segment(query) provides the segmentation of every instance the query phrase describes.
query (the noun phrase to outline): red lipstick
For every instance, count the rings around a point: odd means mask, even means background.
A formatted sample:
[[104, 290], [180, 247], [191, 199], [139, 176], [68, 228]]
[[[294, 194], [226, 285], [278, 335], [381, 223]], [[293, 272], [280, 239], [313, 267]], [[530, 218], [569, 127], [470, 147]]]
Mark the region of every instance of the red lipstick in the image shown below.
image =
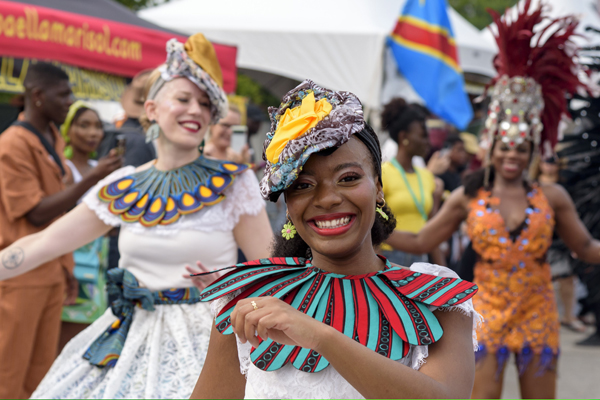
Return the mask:
[[[197, 133], [201, 128], [201, 124], [196, 121], [191, 120], [188, 120], [184, 121], [179, 121], [179, 123], [183, 128], [192, 133]], [[195, 127], [196, 128], [192, 128], [188, 126], [183, 125], [186, 124], [194, 125]]]
[[[335, 213], [333, 214], [328, 214], [315, 217], [307, 221], [308, 225], [318, 234], [324, 236], [333, 236], [340, 235], [346, 232], [351, 228], [354, 223], [356, 219], [356, 215], [351, 213]], [[328, 221], [339, 220], [337, 219], [349, 218], [349, 222], [347, 224], [334, 228], [321, 228], [317, 225], [317, 221], [321, 222]]]

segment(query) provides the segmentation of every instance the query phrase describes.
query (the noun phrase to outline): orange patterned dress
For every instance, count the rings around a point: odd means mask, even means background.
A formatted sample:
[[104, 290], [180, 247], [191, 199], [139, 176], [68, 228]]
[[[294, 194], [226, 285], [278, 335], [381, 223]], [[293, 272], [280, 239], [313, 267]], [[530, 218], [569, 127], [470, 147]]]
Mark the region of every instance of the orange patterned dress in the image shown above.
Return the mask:
[[517, 232], [509, 232], [498, 209], [500, 200], [481, 188], [477, 197], [470, 201], [467, 222], [468, 233], [478, 257], [474, 272], [474, 282], [479, 286], [479, 293], [473, 300], [475, 308], [486, 319], [477, 333], [480, 346], [475, 358], [480, 359], [491, 351], [496, 355], [500, 367], [505, 363], [510, 353], [516, 353], [518, 366], [521, 373], [527, 368], [534, 355], [540, 356], [539, 372], [552, 367], [553, 363], [559, 352], [559, 322], [549, 264], [545, 260], [547, 250], [551, 244], [555, 222], [553, 210], [539, 187], [534, 185], [527, 196], [529, 205], [526, 211], [526, 219]]

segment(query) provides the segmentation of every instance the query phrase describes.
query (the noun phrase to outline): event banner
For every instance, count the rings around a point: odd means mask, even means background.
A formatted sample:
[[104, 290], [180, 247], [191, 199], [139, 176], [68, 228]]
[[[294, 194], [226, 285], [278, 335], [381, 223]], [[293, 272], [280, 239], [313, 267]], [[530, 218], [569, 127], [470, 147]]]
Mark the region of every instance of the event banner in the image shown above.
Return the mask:
[[[184, 42], [186, 37], [174, 35], [169, 33], [68, 12], [16, 2], [0, 0], [0, 55], [18, 58], [33, 58], [41, 60], [53, 60], [79, 67], [129, 77], [133, 76], [142, 70], [156, 67], [165, 61], [166, 55], [165, 47], [168, 40], [174, 37]], [[235, 62], [237, 50], [234, 46], [214, 45], [223, 73], [225, 92], [235, 92], [236, 72]]]
[[[69, 76], [69, 80], [75, 97], [79, 99], [92, 100], [120, 101], [121, 96], [127, 84], [126, 79], [122, 77], [105, 73], [83, 69], [64, 64], [60, 65]], [[9, 57], [2, 57], [0, 60], [0, 92], [17, 93], [24, 92], [23, 81], [27, 73], [27, 70], [33, 61], [28, 59], [16, 59]]]

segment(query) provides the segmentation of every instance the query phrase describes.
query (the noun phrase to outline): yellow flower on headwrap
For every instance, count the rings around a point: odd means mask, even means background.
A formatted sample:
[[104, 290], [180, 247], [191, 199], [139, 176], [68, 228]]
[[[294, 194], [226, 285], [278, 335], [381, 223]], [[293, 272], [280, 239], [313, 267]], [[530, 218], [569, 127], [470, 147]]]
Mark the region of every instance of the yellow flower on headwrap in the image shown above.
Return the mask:
[[266, 150], [266, 157], [272, 163], [276, 163], [281, 153], [289, 141], [297, 138], [315, 126], [326, 116], [332, 111], [332, 105], [324, 98], [318, 101], [315, 101], [314, 93], [310, 92], [302, 101], [301, 105], [291, 109], [288, 108], [280, 120], [271, 142]]

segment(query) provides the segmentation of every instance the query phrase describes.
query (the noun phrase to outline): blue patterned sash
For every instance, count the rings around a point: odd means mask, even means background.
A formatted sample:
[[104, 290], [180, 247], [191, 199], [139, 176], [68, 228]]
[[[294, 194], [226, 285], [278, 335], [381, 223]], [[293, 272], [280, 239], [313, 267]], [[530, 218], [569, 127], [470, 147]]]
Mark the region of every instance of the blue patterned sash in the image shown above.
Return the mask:
[[135, 307], [138, 306], [146, 310], [154, 311], [154, 304], [192, 304], [200, 301], [200, 292], [196, 287], [175, 289], [153, 292], [148, 289], [140, 287], [136, 277], [125, 269], [117, 268], [107, 271], [107, 292], [113, 314], [119, 318], [92, 343], [83, 356], [87, 360], [92, 364], [101, 368], [114, 366], [120, 356], [132, 322]]

